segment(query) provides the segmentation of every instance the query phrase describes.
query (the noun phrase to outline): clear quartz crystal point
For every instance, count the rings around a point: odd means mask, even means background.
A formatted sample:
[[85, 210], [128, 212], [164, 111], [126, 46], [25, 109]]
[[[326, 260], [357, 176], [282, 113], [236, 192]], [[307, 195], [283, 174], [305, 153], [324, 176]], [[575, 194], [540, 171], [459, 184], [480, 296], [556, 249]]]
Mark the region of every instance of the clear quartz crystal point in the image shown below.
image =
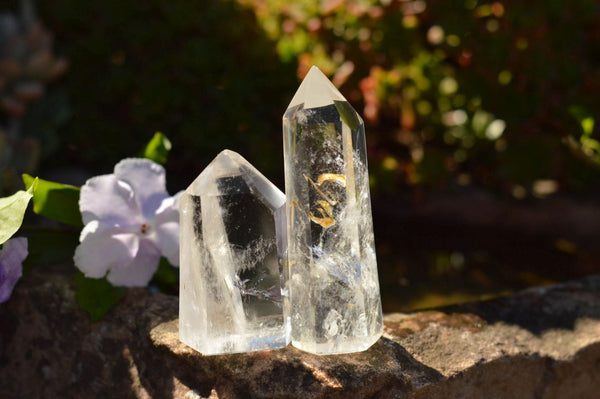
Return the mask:
[[207, 355], [244, 352], [285, 347], [289, 341], [289, 320], [284, 314], [282, 296], [282, 256], [277, 249], [277, 239], [286, 233], [276, 233], [285, 223], [284, 216], [285, 195], [240, 155], [226, 149], [215, 158], [182, 195], [180, 205], [180, 341]]
[[318, 68], [313, 66], [298, 89], [283, 117], [287, 225], [290, 308], [292, 343], [295, 347], [316, 354], [338, 354], [365, 350], [378, 340], [383, 330], [381, 304], [374, 243], [364, 127], [362, 119], [335, 87]]

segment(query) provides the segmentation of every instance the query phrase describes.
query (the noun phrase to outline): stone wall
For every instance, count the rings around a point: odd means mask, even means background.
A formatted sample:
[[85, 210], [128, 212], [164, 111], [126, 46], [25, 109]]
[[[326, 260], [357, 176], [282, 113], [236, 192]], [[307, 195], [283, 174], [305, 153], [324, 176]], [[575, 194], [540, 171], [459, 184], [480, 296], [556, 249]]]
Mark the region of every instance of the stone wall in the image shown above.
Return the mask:
[[92, 323], [87, 315], [77, 308], [71, 279], [59, 274], [34, 274], [21, 281], [10, 301], [0, 306], [0, 398], [79, 398], [84, 397], [131, 398], [395, 398], [450, 399], [454, 398], [567, 399], [600, 399], [600, 275], [547, 288], [536, 288], [508, 297], [431, 311], [385, 315], [385, 335], [365, 353], [321, 357], [301, 352], [291, 347], [281, 350], [222, 356], [204, 357], [179, 342], [177, 332], [177, 298], [138, 289], [130, 289], [125, 299], [100, 322]]

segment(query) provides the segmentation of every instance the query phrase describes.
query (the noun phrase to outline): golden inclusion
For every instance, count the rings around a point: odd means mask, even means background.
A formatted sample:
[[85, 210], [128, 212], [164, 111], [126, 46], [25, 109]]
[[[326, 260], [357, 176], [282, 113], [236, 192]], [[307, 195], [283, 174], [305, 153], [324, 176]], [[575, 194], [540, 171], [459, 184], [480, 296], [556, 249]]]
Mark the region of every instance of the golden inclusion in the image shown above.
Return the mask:
[[291, 324], [291, 343], [298, 348], [316, 354], [333, 354], [355, 352], [365, 350], [378, 340], [383, 331], [381, 304], [374, 243], [364, 129], [363, 121], [342, 95], [317, 67], [312, 67], [297, 91], [283, 117], [287, 226], [287, 264], [289, 268], [289, 308]]

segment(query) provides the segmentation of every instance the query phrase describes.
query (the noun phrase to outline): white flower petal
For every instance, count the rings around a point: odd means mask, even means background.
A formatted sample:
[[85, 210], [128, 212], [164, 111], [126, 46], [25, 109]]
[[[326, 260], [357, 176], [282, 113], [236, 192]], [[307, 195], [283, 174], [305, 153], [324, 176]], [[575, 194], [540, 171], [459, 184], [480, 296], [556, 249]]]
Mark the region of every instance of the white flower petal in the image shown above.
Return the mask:
[[97, 220], [92, 220], [92, 221], [85, 225], [81, 232], [80, 233], [79, 242], [83, 242], [86, 238], [88, 234], [92, 234], [102, 228], [103, 229], [107, 229], [109, 225], [103, 225], [103, 227], [100, 227], [100, 222]]
[[158, 268], [160, 258], [160, 254], [152, 242], [148, 240], [141, 240], [138, 252], [134, 259], [129, 263], [117, 268], [111, 269], [107, 277], [108, 281], [116, 286], [141, 287], [147, 285]]
[[160, 206], [154, 221], [154, 226], [156, 233], [155, 237], [157, 246], [160, 250], [162, 255], [167, 258], [172, 265], [179, 266], [179, 213], [178, 204], [181, 192], [175, 196], [165, 199]]
[[165, 171], [162, 166], [148, 159], [134, 158], [129, 158], [121, 161], [115, 166], [114, 171], [116, 178], [125, 182], [131, 186], [135, 194], [135, 197], [141, 209], [143, 214], [147, 220], [151, 218], [159, 207], [163, 200], [167, 197]]
[[170, 197], [163, 200], [156, 213], [156, 217], [160, 219], [160, 218], [164, 217], [171, 218], [177, 218], [173, 220], [178, 220], [179, 210], [179, 203], [181, 195], [184, 191], [181, 191], [174, 196]]
[[155, 212], [157, 216], [161, 214], [173, 211], [177, 211], [178, 213], [179, 204], [179, 200], [181, 195], [183, 191], [182, 191], [171, 197], [164, 198]]
[[108, 270], [130, 263], [139, 249], [139, 239], [137, 235], [132, 233], [123, 233], [122, 229], [111, 227], [107, 227], [95, 222], [85, 226], [81, 234], [82, 239], [80, 244], [76, 249], [74, 257], [75, 266], [79, 268], [87, 277], [96, 278], [100, 278], [105, 276]]
[[103, 175], [89, 179], [81, 189], [79, 205], [82, 216], [83, 223], [86, 224], [95, 219], [99, 219], [108, 224], [122, 225], [135, 224], [141, 224], [141, 212], [137, 203], [135, 200], [132, 188], [123, 182], [119, 182], [114, 175]]
[[173, 206], [173, 207], [179, 211], [180, 199], [184, 192], [184, 190], [181, 190], [173, 196], [174, 201]]
[[156, 233], [157, 246], [158, 246], [162, 255], [174, 266], [179, 266], [179, 225], [178, 221], [173, 221], [160, 224], [155, 227]]

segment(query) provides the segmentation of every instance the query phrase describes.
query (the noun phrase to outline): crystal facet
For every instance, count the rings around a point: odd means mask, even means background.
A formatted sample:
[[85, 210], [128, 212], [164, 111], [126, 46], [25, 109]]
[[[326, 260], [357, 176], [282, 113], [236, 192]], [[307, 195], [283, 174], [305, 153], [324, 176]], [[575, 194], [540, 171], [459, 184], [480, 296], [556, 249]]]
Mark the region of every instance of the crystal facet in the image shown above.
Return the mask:
[[367, 349], [381, 336], [383, 328], [372, 221], [364, 128], [362, 119], [334, 86], [317, 67], [312, 67], [291, 102], [283, 118], [285, 171], [288, 230], [287, 258], [289, 270], [289, 290], [292, 343], [295, 347], [315, 354], [331, 354], [355, 352]]
[[277, 237], [284, 237], [285, 233], [276, 234], [276, 230], [285, 225], [285, 212], [279, 211], [285, 204], [285, 195], [240, 155], [232, 151], [226, 150], [219, 154], [187, 189], [181, 198], [180, 213], [180, 340], [203, 354], [221, 354], [280, 348], [289, 343], [289, 321], [283, 314], [281, 254], [277, 252]]

